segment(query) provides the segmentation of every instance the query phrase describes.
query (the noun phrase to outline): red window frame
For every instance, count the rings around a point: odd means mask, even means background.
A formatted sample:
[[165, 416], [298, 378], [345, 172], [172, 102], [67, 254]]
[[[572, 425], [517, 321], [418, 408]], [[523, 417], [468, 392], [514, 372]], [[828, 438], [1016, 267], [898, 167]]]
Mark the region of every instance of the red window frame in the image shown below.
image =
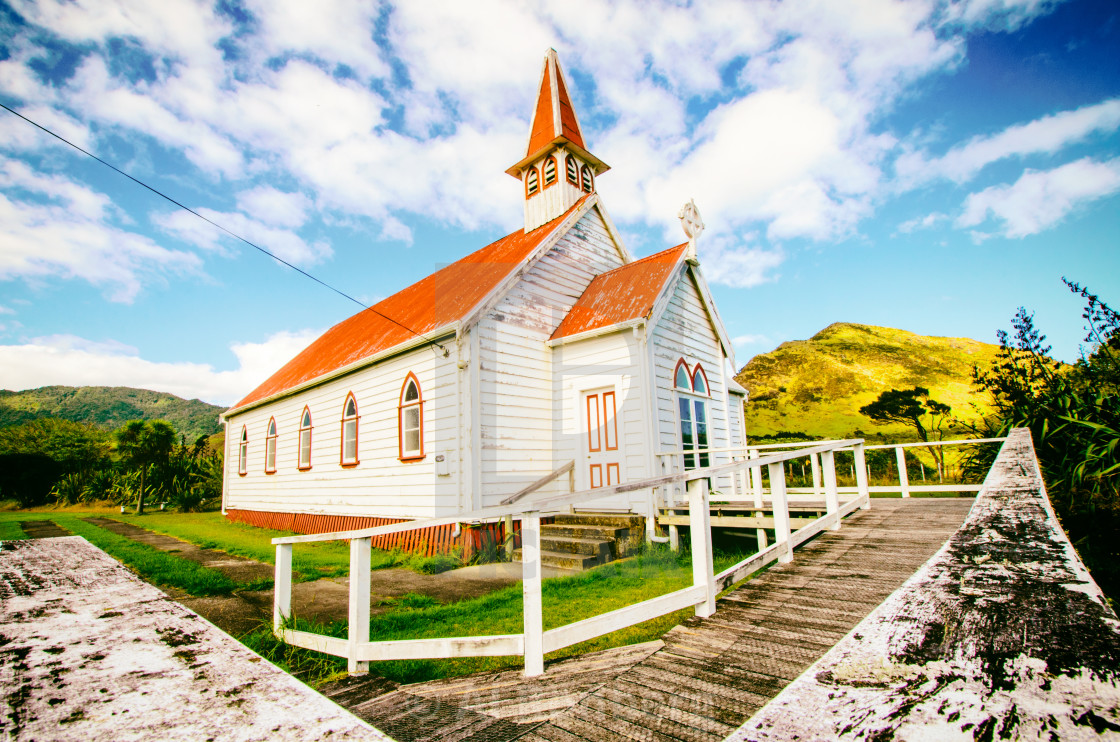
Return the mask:
[[248, 472], [247, 459], [247, 449], [248, 445], [247, 428], [243, 425], [241, 435], [238, 444], [239, 458], [239, 465], [238, 470], [239, 476], [246, 477]]
[[594, 185], [593, 176], [591, 170], [588, 165], [583, 165], [580, 170], [581, 178], [581, 188], [586, 193], [591, 193], [594, 189]]
[[[402, 385], [398, 410], [399, 460], [403, 462], [416, 462], [425, 458], [424, 445], [424, 421], [423, 408], [424, 404], [422, 388], [414, 372], [409, 372]], [[405, 421], [406, 411], [411, 411], [415, 407], [418, 412], [418, 449], [406, 451], [405, 446], [405, 436], [406, 432]], [[415, 385], [417, 396], [416, 400], [405, 401], [405, 396], [410, 384]]]
[[[354, 393], [349, 392], [344, 402], [341, 421], [340, 462], [341, 467], [354, 467], [360, 463], [359, 446], [359, 420], [358, 407]], [[346, 459], [346, 427], [349, 422], [353, 422], [354, 454], [352, 461]], [[354, 406], [354, 415], [347, 415], [347, 409], [352, 401]]]
[[[555, 157], [551, 156], [544, 161], [542, 168], [542, 172], [543, 190], [555, 185], [558, 181], [557, 163]], [[551, 165], [551, 179], [549, 179], [549, 168]]]
[[[269, 423], [266, 427], [264, 464], [264, 472], [267, 474], [274, 474], [277, 470], [276, 465], [278, 432], [274, 417], [270, 417]], [[271, 455], [271, 468], [269, 468]]]
[[534, 166], [527, 169], [525, 181], [525, 195], [527, 199], [540, 191], [540, 178], [537, 168]]
[[[698, 362], [691, 376], [692, 391], [696, 394], [701, 394], [708, 397], [711, 397], [711, 391], [709, 382], [705, 372], [700, 364]], [[697, 377], [698, 376], [702, 378], [704, 386], [704, 391], [702, 392], [698, 391], [696, 383]]]
[[[300, 416], [297, 455], [297, 469], [301, 471], [305, 471], [312, 468], [311, 462], [312, 448], [312, 419], [309, 408], [306, 404]], [[304, 437], [306, 433], [307, 439], [307, 457], [306, 464], [303, 460], [304, 444]], [[306, 426], [303, 420], [307, 421]]]
[[[683, 358], [680, 358], [674, 368], [672, 379], [673, 379], [673, 388], [679, 390], [692, 391], [692, 373], [689, 369], [688, 365]], [[678, 382], [680, 371], [683, 366], [687, 386], [683, 386]]]

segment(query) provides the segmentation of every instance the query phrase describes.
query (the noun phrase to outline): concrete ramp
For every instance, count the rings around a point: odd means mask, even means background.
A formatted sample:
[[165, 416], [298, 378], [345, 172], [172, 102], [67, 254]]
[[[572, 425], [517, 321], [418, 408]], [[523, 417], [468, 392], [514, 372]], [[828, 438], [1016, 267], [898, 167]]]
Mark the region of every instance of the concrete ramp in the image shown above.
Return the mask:
[[258, 656], [203, 619], [128, 572], [125, 568], [81, 537], [0, 542], [0, 689], [6, 701], [0, 731], [8, 740], [390, 740], [386, 736]]

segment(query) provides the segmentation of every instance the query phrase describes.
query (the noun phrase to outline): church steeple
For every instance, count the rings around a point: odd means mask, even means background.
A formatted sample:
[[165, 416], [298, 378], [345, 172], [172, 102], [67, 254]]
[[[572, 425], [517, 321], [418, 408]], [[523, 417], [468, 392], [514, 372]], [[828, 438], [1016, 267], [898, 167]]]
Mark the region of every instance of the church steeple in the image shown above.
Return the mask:
[[525, 157], [505, 172], [522, 181], [525, 199], [525, 231], [529, 231], [563, 214], [582, 196], [595, 191], [594, 178], [610, 168], [587, 150], [579, 124], [567, 90], [555, 50], [550, 48], [545, 57], [538, 96], [531, 125]]

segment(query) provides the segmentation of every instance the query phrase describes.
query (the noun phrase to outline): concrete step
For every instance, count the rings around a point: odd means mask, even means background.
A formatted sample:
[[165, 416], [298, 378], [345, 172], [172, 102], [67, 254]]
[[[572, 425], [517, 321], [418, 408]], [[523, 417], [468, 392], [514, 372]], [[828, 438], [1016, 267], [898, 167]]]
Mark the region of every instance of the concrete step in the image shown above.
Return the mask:
[[575, 514], [561, 513], [554, 516], [554, 523], [558, 525], [595, 525], [612, 526], [620, 528], [640, 528], [643, 523], [643, 516], [623, 513], [609, 513], [581, 512]]
[[629, 537], [629, 528], [609, 525], [581, 525], [573, 523], [554, 524], [541, 525], [542, 538], [551, 538], [556, 537], [586, 539], [596, 539], [606, 541]]
[[[576, 571], [581, 571], [602, 564], [597, 556], [575, 554], [562, 552], [547, 551], [542, 549], [541, 554], [541, 562], [543, 566]], [[522, 549], [516, 549], [513, 554], [513, 561], [522, 562]]]
[[611, 557], [610, 542], [605, 540], [546, 536], [542, 532], [541, 545], [542, 551], [587, 555], [599, 557], [604, 562], [609, 561]]

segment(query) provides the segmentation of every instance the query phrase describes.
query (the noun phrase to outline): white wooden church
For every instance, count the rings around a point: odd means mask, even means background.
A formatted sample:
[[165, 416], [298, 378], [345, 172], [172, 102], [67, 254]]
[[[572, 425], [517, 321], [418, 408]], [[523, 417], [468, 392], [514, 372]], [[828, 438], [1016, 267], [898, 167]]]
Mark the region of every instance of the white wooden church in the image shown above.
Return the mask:
[[[733, 351], [695, 255], [695, 240], [637, 260], [625, 247], [596, 190], [596, 181], [609, 167], [588, 151], [554, 50], [546, 55], [525, 155], [506, 172], [521, 181], [525, 225], [517, 230], [337, 324], [222, 415], [228, 441], [222, 510], [230, 519], [305, 533], [363, 527], [406, 519], [453, 515], [496, 504], [572, 460], [576, 489], [589, 489], [653, 476], [661, 471], [658, 452], [740, 446], [744, 390], [733, 381]], [[605, 498], [594, 506], [653, 516], [648, 491]], [[548, 486], [567, 492], [568, 476]], [[708, 456], [689, 456], [685, 464], [707, 463]]]

